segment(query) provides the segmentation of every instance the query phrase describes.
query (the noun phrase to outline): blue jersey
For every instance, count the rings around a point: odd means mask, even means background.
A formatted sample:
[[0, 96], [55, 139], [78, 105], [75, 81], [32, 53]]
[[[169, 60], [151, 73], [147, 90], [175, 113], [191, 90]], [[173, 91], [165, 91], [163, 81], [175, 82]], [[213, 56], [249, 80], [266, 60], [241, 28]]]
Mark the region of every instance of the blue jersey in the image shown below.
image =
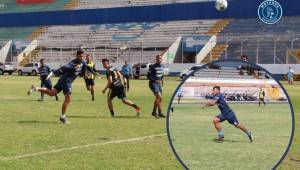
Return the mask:
[[211, 99], [216, 100], [217, 102], [218, 107], [222, 114], [228, 114], [232, 112], [232, 111], [225, 100], [224, 95], [221, 93], [220, 93], [216, 95], [211, 97]]
[[89, 67], [88, 67], [86, 63], [77, 59], [75, 59], [71, 61], [70, 62], [63, 66], [59, 69], [55, 71], [55, 74], [61, 74], [60, 78], [60, 82], [61, 81], [65, 83], [71, 83], [75, 80], [77, 76], [83, 73], [85, 69], [86, 69], [92, 73], [93, 74], [94, 74], [94, 70]]
[[147, 76], [150, 81], [150, 82], [161, 81], [163, 78], [163, 74], [164, 66], [161, 64], [155, 64], [157, 63], [153, 64], [149, 66], [149, 70]]
[[131, 75], [131, 69], [130, 65], [124, 65], [122, 68], [122, 74], [125, 75]]
[[42, 81], [45, 81], [48, 75], [49, 75], [51, 71], [50, 67], [49, 67], [45, 65], [45, 66], [37, 68], [39, 69], [40, 77]]

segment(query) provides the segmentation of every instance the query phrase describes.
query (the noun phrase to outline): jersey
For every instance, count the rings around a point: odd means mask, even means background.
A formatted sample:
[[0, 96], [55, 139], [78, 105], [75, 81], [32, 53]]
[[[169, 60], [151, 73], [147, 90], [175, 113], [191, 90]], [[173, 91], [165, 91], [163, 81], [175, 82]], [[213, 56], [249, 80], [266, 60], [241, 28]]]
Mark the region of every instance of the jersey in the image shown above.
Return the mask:
[[49, 67], [45, 65], [46, 66], [40, 67], [38, 68], [40, 75], [41, 80], [44, 81], [45, 81], [47, 77], [50, 73], [51, 71], [50, 67]]
[[123, 86], [122, 80], [119, 78], [118, 73], [120, 74], [120, 73], [116, 68], [111, 66], [111, 67], [108, 68], [106, 72], [106, 76], [108, 80], [111, 75], [112, 79], [112, 83], [111, 87], [108, 88], [120, 87]]
[[130, 65], [123, 65], [122, 70], [122, 74], [125, 75], [131, 75], [131, 71], [132, 73]]
[[217, 94], [211, 97], [211, 99], [216, 100], [216, 102], [220, 111], [221, 111], [221, 114], [225, 114], [224, 115], [232, 113], [232, 111], [228, 104], [227, 103], [225, 99], [223, 94], [222, 93], [218, 93], [220, 94]]
[[259, 98], [262, 99], [265, 97], [265, 92], [262, 90], [260, 90], [259, 93]]
[[95, 63], [91, 61], [92, 62], [86, 63], [87, 67], [88, 67], [94, 71], [94, 73], [92, 73], [87, 69], [85, 67], [84, 72], [84, 77], [85, 79], [94, 80], [95, 79], [95, 75], [94, 74], [96, 71], [95, 67]]
[[150, 82], [161, 81], [163, 78], [163, 74], [164, 66], [162, 64], [158, 64], [156, 63], [154, 64], [153, 64], [149, 66], [149, 70], [147, 76], [150, 81]]
[[86, 63], [77, 59], [74, 59], [54, 72], [54, 74], [61, 74], [59, 82], [60, 80], [63, 83], [72, 83], [76, 78], [79, 75], [83, 72], [84, 72], [84, 69], [86, 69], [92, 73], [94, 74], [94, 70], [93, 70], [89, 67], [88, 67]]

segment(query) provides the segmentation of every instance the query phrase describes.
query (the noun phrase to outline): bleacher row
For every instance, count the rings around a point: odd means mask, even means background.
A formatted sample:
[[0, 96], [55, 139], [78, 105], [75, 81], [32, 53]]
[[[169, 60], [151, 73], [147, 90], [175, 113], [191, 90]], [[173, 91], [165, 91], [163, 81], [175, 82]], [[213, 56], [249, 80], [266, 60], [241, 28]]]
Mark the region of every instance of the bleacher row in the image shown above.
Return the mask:
[[[222, 78], [227, 79], [240, 79], [255, 79], [259, 78], [263, 79], [264, 77], [264, 75], [259, 76], [259, 77], [251, 75], [245, 74], [241, 75], [240, 72], [240, 70], [226, 69], [220, 69], [222, 70], [214, 69], [202, 69], [194, 74], [195, 77], [203, 77], [208, 78], [213, 80], [214, 79], [218, 79]], [[257, 72], [254, 73], [257, 74]]]
[[[60, 61], [64, 57], [73, 55], [74, 49], [81, 47], [85, 47], [87, 52], [93, 54], [96, 59], [100, 59], [105, 57], [115, 61], [118, 57], [118, 62], [122, 62], [129, 59], [133, 62], [147, 62], [152, 61], [154, 56], [160, 53], [171, 45], [179, 36], [205, 34], [216, 22], [216, 20], [198, 20], [194, 21], [186, 21], [151, 23], [140, 23], [122, 24], [93, 25], [81, 26], [57, 26], [49, 27], [47, 33], [37, 38], [38, 44], [42, 49], [39, 53], [39, 57], [48, 58], [49, 61]], [[127, 47], [127, 50], [121, 50], [120, 47]], [[52, 50], [54, 49], [62, 49], [60, 50]]]
[[152, 1], [144, 0], [80, 0], [79, 5], [77, 8], [78, 9], [83, 9], [102, 8], [106, 8], [121, 7], [138, 6], [153, 5], [157, 5], [175, 3], [180, 3], [195, 2], [199, 2], [212, 1], [210, 0], [150, 0]]
[[[296, 49], [300, 49], [300, 17], [283, 17], [280, 22], [274, 25], [268, 25], [263, 23], [258, 19], [252, 19], [234, 20], [220, 33], [218, 44], [228, 44], [227, 55], [224, 54], [220, 57], [223, 59], [237, 59], [243, 54], [248, 55], [250, 62], [267, 63], [273, 63], [282, 64], [286, 63], [286, 56], [287, 50], [292, 48]], [[297, 62], [294, 60], [289, 60], [289, 62], [293, 63]], [[257, 52], [259, 57], [257, 61]]]

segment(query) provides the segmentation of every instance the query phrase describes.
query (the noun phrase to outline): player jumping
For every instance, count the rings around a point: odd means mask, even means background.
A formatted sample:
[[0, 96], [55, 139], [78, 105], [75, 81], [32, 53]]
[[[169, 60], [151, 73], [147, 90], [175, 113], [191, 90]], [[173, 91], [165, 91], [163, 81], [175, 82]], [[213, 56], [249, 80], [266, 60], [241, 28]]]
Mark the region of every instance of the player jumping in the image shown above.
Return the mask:
[[[51, 79], [47, 79], [47, 76], [51, 73], [51, 69], [46, 64], [45, 66], [44, 59], [40, 59], [40, 65], [39, 70], [41, 83], [41, 87], [46, 88], [50, 90], [52, 89], [52, 84]], [[41, 92], [41, 99], [38, 100], [40, 101], [44, 101], [44, 94], [45, 93]], [[55, 95], [56, 101], [58, 101], [58, 97], [59, 96]]]
[[213, 106], [217, 104], [219, 109], [220, 109], [221, 113], [213, 119], [213, 122], [215, 127], [217, 131], [217, 136], [216, 141], [224, 141], [224, 133], [221, 127], [221, 122], [225, 121], [226, 120], [237, 128], [244, 132], [248, 137], [251, 143], [252, 141], [253, 143], [253, 137], [252, 132], [247, 130], [244, 126], [239, 123], [237, 119], [235, 114], [228, 105], [224, 98], [224, 96], [220, 91], [220, 87], [218, 86], [214, 86], [216, 87], [213, 87], [212, 95], [208, 96], [205, 97], [210, 100], [206, 105], [201, 108], [203, 108]]
[[108, 88], [109, 90], [107, 103], [112, 117], [114, 117], [114, 113], [113, 106], [112, 102], [113, 98], [117, 97], [122, 100], [123, 103], [136, 109], [137, 118], [138, 116], [139, 118], [141, 108], [126, 98], [125, 89], [124, 84], [126, 84], [126, 80], [117, 69], [111, 66], [110, 67], [109, 60], [107, 59], [103, 59], [102, 62], [103, 66], [106, 70], [106, 74], [108, 82], [106, 86], [103, 90], [102, 92], [105, 94]]
[[79, 50], [77, 52], [76, 58], [67, 64], [63, 66], [59, 69], [55, 71], [50, 73], [47, 78], [47, 81], [51, 76], [60, 74], [61, 75], [56, 85], [50, 90], [46, 88], [41, 87], [37, 87], [33, 85], [32, 86], [28, 92], [28, 96], [29, 95], [33, 92], [37, 91], [42, 92], [51, 96], [56, 96], [59, 92], [63, 91], [65, 97], [64, 102], [62, 106], [61, 115], [59, 120], [64, 124], [69, 123], [66, 118], [65, 114], [68, 106], [71, 100], [72, 84], [78, 75], [82, 73], [84, 68], [89, 69], [89, 71], [93, 73], [93, 70], [88, 67], [87, 66], [85, 62], [83, 61], [84, 57], [83, 51]]

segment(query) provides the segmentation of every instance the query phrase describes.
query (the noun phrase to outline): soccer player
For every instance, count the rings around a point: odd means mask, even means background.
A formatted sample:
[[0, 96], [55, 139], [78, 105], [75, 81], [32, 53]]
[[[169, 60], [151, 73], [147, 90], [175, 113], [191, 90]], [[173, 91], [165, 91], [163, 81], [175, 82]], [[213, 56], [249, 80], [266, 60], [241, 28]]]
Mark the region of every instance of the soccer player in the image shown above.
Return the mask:
[[84, 57], [84, 53], [82, 50], [78, 50], [77, 53], [76, 58], [67, 64], [63, 66], [59, 69], [55, 71], [50, 73], [47, 78], [47, 80], [52, 76], [55, 74], [59, 74], [61, 75], [56, 85], [50, 90], [46, 88], [41, 87], [37, 87], [33, 85], [32, 86], [28, 92], [28, 95], [36, 91], [42, 92], [51, 96], [56, 96], [59, 92], [63, 91], [65, 97], [64, 102], [62, 106], [61, 115], [59, 120], [64, 124], [69, 123], [65, 115], [68, 106], [71, 101], [72, 85], [73, 81], [75, 80], [78, 75], [82, 73], [84, 68], [89, 69], [89, 71], [93, 73], [93, 70], [88, 67], [87, 66], [85, 62], [83, 61]]
[[179, 89], [177, 93], [178, 103], [179, 105], [182, 97], [183, 97], [183, 93], [184, 91], [182, 87], [180, 88]]
[[[156, 58], [156, 63], [149, 66], [149, 70], [147, 76], [149, 80], [149, 86], [155, 97], [152, 115], [153, 116], [157, 118], [161, 117], [163, 118], [166, 116], [162, 114], [162, 92], [163, 78], [163, 74], [164, 66], [160, 63], [162, 63], [162, 55], [157, 55]], [[158, 109], [158, 115], [156, 111], [156, 110]]]
[[[135, 108], [137, 117], [139, 117], [141, 108], [137, 105], [131, 101], [127, 99], [125, 92], [125, 88], [124, 85], [126, 82], [126, 80], [117, 69], [111, 66], [108, 59], [103, 59], [102, 62], [103, 66], [106, 70], [106, 76], [108, 81], [106, 87], [102, 90], [103, 94], [105, 94], [107, 90], [108, 89], [109, 89], [108, 96], [108, 101], [107, 101], [110, 112], [112, 117], [114, 117], [115, 114], [113, 108], [112, 100], [116, 97], [117, 97], [122, 100], [123, 103], [134, 108]], [[123, 82], [124, 80], [124, 84]]]
[[248, 137], [251, 143], [252, 141], [253, 143], [253, 137], [252, 132], [247, 130], [243, 125], [239, 123], [237, 119], [235, 114], [228, 105], [224, 98], [224, 96], [220, 91], [220, 87], [218, 86], [214, 86], [216, 87], [213, 87], [212, 95], [206, 96], [206, 98], [210, 100], [206, 105], [202, 107], [203, 109], [206, 107], [215, 106], [213, 105], [218, 105], [218, 107], [221, 112], [218, 116], [216, 116], [213, 120], [214, 125], [217, 131], [217, 136], [216, 140], [219, 141], [224, 141], [224, 133], [221, 126], [221, 122], [225, 121], [226, 120], [231, 124], [245, 133]]
[[259, 107], [261, 105], [261, 101], [264, 105], [265, 106], [266, 105], [265, 100], [265, 93], [263, 89], [261, 88], [260, 87], [259, 94]]
[[[95, 73], [97, 72], [95, 68], [95, 64], [92, 60], [90, 55], [87, 55], [86, 58], [86, 63], [87, 67], [84, 69], [84, 78], [86, 85], [87, 90], [91, 92], [92, 97], [92, 101], [94, 101], [94, 85], [95, 85], [94, 81], [95, 77]], [[93, 70], [93, 73], [89, 71], [89, 70]], [[88, 66], [89, 68], [90, 69], [86, 69]]]
[[129, 80], [131, 76], [132, 71], [130, 66], [126, 60], [125, 63], [122, 68], [122, 73], [124, 77], [126, 80], [126, 90], [129, 91]]
[[[51, 79], [47, 79], [47, 76], [50, 74], [51, 70], [49, 66], [45, 65], [44, 59], [40, 59], [40, 67], [38, 68], [39, 70], [41, 83], [41, 87], [46, 88], [50, 90], [52, 89], [52, 84]], [[40, 97], [39, 101], [44, 101], [44, 94], [45, 93], [41, 92], [41, 99]], [[58, 101], [58, 97], [59, 96], [55, 95], [56, 101]]]
[[294, 77], [294, 71], [290, 66], [287, 74], [288, 80], [289, 85], [293, 85]]

